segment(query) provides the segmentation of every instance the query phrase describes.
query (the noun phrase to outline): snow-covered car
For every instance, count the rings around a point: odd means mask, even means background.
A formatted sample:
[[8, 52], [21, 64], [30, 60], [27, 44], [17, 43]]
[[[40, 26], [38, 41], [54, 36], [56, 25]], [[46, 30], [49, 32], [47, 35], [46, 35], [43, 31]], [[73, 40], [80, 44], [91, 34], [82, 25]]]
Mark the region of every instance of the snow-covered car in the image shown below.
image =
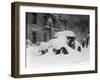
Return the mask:
[[81, 51], [81, 47], [79, 42], [75, 40], [75, 34], [71, 31], [61, 31], [56, 33], [55, 33], [54, 37], [56, 38], [54, 39], [52, 39], [47, 42], [41, 42], [40, 46], [40, 50], [39, 51], [43, 53], [41, 54], [44, 54], [48, 52], [49, 48], [53, 48], [52, 49], [55, 54], [60, 54], [61, 52], [65, 54], [68, 54], [70, 52], [68, 51], [72, 49], [76, 50]]
[[65, 37], [59, 36], [61, 37], [58, 37], [54, 39], [49, 40], [48, 42], [41, 42], [39, 46], [39, 53], [40, 51], [42, 55], [47, 53], [51, 47], [52, 49], [52, 51], [56, 54], [60, 54], [61, 51], [61, 49], [64, 54], [68, 54], [67, 49], [66, 51], [66, 46], [68, 46], [64, 43], [66, 43], [66, 41]]
[[81, 44], [79, 42], [78, 40], [77, 42], [74, 32], [70, 31], [64, 31], [65, 37], [67, 38], [67, 42], [68, 46], [72, 48], [73, 49], [80, 51], [81, 51]]
[[[76, 50], [81, 51], [81, 44], [79, 42], [78, 40], [77, 42], [74, 32], [67, 30], [69, 31], [65, 30], [65, 31], [61, 31], [56, 33], [55, 36], [56, 37], [61, 37], [59, 36], [67, 37], [65, 39], [66, 41], [65, 41], [70, 48], [71, 46], [71, 48]], [[67, 39], [68, 40], [66, 40], [66, 39]]]

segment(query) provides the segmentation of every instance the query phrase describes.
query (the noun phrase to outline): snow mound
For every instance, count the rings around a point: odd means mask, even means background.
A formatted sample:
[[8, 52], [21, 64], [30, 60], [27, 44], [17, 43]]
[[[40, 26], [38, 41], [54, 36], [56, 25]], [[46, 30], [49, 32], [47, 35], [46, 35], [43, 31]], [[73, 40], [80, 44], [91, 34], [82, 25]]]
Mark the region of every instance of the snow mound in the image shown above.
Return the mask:
[[41, 42], [39, 46], [39, 49], [42, 50], [48, 49], [49, 45], [48, 42]]
[[65, 65], [69, 66], [79, 64], [77, 65], [81, 65], [83, 63], [87, 64], [88, 62], [89, 64], [89, 48], [83, 48], [85, 49], [81, 52], [79, 52], [69, 47], [66, 47], [69, 53], [65, 55], [62, 53], [61, 53], [57, 55], [56, 55], [52, 52], [52, 48], [49, 48], [49, 51], [44, 55], [40, 55], [38, 52], [38, 48], [40, 47], [36, 47], [30, 46], [32, 47], [28, 47], [27, 50], [26, 56], [27, 54], [26, 59], [26, 61], [27, 67], [35, 67], [42, 66], [40, 67], [45, 66], [56, 66], [57, 65], [58, 66]]
[[[75, 37], [75, 34], [71, 31], [62, 31], [58, 32], [55, 34], [56, 38], [54, 39], [52, 39], [47, 42], [41, 42], [40, 45], [33, 45], [26, 47], [26, 63], [27, 67], [34, 67], [43, 66], [47, 66], [62, 65], [67, 65], [69, 66], [78, 64], [79, 65], [83, 63], [86, 63], [86, 65], [89, 61], [89, 56], [90, 58], [89, 53], [89, 46], [88, 48], [84, 48], [81, 52], [77, 51], [77, 49], [72, 49], [72, 48], [68, 46], [67, 42], [67, 38], [65, 37], [70, 36]], [[66, 55], [61, 52], [60, 54], [56, 55], [54, 51], [53, 53], [53, 48], [58, 49], [62, 48], [60, 47], [65, 47], [68, 52], [68, 54], [66, 54]], [[41, 54], [40, 50], [46, 50], [44, 49], [48, 49], [48, 52], [46, 54], [42, 55]], [[79, 46], [81, 47], [80, 43], [76, 40], [75, 41], [75, 47], [77, 48]]]
[[62, 47], [63, 47], [67, 46], [66, 38], [62, 36], [59, 37], [55, 39], [52, 39], [48, 42], [49, 46], [50, 44], [52, 48], [59, 49]]
[[56, 32], [54, 36], [54, 37], [58, 37], [62, 36], [67, 37], [67, 36], [74, 37], [75, 37], [75, 36], [74, 32], [65, 30], [64, 31]]

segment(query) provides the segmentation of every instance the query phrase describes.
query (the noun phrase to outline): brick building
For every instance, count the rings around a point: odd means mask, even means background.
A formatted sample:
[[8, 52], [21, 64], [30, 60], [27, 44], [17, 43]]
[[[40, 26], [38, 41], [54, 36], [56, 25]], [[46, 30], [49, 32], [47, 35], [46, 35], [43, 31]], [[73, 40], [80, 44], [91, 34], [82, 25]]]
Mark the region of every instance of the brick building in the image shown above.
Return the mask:
[[59, 16], [55, 14], [51, 14], [43, 13], [45, 14], [39, 13], [26, 13], [26, 39], [28, 39], [32, 41], [33, 43], [42, 42], [40, 41], [45, 41], [45, 42], [53, 38], [53, 37], [55, 33], [55, 32], [63, 30], [63, 29], [67, 27], [63, 27], [66, 25], [67, 21], [64, 19], [60, 17], [60, 14]]
[[75, 33], [76, 39], [80, 42], [82, 42], [83, 38], [88, 36], [89, 34], [89, 15], [76, 15], [72, 14], [74, 15], [70, 14], [58, 14], [42, 13], [35, 13], [27, 12], [26, 15], [26, 39], [28, 39], [32, 41], [33, 43], [42, 42], [40, 41], [45, 41], [45, 42], [53, 38], [53, 37], [56, 31], [57, 32], [63, 30], [69, 30]]

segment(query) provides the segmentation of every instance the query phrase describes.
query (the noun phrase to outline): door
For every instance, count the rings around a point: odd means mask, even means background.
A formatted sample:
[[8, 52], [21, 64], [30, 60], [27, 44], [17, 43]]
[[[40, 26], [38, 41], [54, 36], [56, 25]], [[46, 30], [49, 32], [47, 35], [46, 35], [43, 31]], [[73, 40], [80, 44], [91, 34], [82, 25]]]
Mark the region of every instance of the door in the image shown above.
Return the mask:
[[36, 43], [36, 31], [34, 31], [33, 33], [32, 31], [33, 43]]
[[48, 41], [47, 40], [47, 35], [48, 34], [44, 33], [44, 42]]

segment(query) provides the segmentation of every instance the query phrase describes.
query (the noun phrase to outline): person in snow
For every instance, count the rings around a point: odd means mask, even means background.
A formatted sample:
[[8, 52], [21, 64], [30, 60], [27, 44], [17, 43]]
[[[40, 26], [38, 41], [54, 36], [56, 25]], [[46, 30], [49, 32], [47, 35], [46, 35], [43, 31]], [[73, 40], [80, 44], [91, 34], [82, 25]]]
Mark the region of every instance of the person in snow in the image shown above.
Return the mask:
[[90, 40], [90, 35], [88, 33], [87, 38], [86, 47], [88, 47]]
[[82, 46], [83, 48], [87, 48], [89, 44], [90, 40], [90, 38], [89, 34], [83, 38], [82, 41]]

